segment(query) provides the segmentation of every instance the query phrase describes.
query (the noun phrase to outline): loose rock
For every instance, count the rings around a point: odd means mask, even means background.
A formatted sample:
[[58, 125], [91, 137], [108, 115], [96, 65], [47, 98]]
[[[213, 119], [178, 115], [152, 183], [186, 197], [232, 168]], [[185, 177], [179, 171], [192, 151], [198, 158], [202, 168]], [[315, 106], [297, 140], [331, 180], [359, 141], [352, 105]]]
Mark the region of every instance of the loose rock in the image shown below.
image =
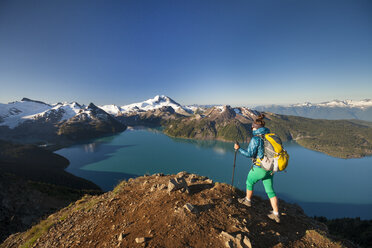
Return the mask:
[[235, 237], [228, 233], [224, 231], [223, 230], [220, 234], [223, 238], [233, 240], [235, 239]]
[[182, 189], [186, 191], [188, 188], [187, 184], [184, 178], [175, 178], [170, 180], [168, 184], [168, 192], [170, 192]]
[[250, 240], [247, 236], [244, 236], [243, 243], [246, 247], [251, 248], [252, 248], [252, 246]]
[[135, 239], [136, 243], [143, 243], [147, 240], [146, 239], [145, 237], [139, 237], [141, 238], [137, 238]]
[[[252, 248], [251, 242], [250, 242], [249, 238], [239, 233], [235, 237], [232, 235], [224, 231], [223, 230], [220, 234], [223, 238], [223, 239], [227, 240], [226, 245], [226, 247], [247, 248]], [[228, 245], [230, 246], [227, 246]]]
[[184, 206], [184, 208], [191, 212], [192, 213], [196, 214], [197, 213], [199, 212], [195, 206], [189, 203], [186, 203]]
[[160, 190], [167, 189], [167, 186], [165, 184], [161, 184], [159, 185], [158, 186], [158, 187]]
[[158, 184], [154, 184], [150, 189], [150, 193], [151, 192], [155, 191], [158, 187]]
[[120, 233], [118, 239], [119, 242], [123, 240], [123, 235], [124, 234]]
[[213, 184], [213, 180], [209, 179], [205, 180], [205, 182], [209, 184]]
[[232, 240], [228, 240], [227, 242], [226, 240], [225, 246], [228, 248], [236, 248], [234, 246], [234, 242]]
[[180, 177], [184, 177], [190, 173], [185, 172], [187, 171], [183, 171], [181, 172], [180, 172], [175, 176]]

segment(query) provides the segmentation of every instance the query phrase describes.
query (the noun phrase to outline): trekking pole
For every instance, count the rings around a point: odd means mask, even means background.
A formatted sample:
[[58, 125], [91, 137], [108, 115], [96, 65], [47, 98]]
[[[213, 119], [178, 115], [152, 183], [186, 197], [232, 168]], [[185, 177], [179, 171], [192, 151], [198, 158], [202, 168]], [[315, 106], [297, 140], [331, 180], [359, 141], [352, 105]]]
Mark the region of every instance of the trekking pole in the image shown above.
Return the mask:
[[[232, 183], [231, 183], [233, 187], [234, 177], [235, 168], [236, 158], [237, 150], [235, 150], [234, 157], [233, 171], [232, 178]], [[238, 141], [237, 141], [234, 143], [239, 145]]]

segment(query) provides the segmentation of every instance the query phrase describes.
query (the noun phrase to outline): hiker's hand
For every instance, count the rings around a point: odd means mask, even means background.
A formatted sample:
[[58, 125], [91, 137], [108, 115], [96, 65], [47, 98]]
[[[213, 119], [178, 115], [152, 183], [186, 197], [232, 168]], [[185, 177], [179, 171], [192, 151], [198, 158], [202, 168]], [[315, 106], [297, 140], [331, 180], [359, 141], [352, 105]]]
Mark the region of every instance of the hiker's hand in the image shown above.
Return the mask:
[[234, 149], [237, 150], [240, 148], [239, 144], [234, 144]]

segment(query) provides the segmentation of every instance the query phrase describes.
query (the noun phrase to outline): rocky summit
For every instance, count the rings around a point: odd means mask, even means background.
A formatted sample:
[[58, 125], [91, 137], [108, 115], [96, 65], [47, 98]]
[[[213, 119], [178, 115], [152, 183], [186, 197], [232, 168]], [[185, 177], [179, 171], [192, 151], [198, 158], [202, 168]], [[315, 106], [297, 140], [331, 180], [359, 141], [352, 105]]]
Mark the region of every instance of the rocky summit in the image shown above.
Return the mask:
[[144, 176], [121, 182], [114, 190], [98, 196], [87, 195], [65, 208], [51, 215], [27, 231], [11, 235], [0, 247], [194, 247], [315, 247], [354, 247], [345, 241], [333, 240], [328, 234], [326, 226], [306, 216], [300, 207], [280, 201], [281, 217], [281, 223], [277, 224], [267, 217], [270, 210], [270, 202], [254, 196], [252, 206], [248, 207], [239, 203], [238, 198], [245, 196], [243, 192], [227, 184], [214, 182], [206, 177], [181, 172], [176, 175], [169, 175], [157, 174], [150, 176]]

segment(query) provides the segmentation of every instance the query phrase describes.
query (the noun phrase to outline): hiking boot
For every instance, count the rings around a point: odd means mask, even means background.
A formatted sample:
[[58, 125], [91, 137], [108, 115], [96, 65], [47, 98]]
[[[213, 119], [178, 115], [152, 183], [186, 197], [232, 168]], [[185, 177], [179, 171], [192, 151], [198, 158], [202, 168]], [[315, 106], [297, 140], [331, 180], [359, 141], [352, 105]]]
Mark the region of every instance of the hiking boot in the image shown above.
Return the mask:
[[240, 203], [247, 206], [247, 207], [251, 207], [251, 201], [248, 201], [246, 197], [242, 198], [239, 198], [238, 201]]
[[275, 215], [272, 211], [271, 213], [267, 215], [268, 217], [278, 223], [280, 223], [280, 216], [279, 215]]

